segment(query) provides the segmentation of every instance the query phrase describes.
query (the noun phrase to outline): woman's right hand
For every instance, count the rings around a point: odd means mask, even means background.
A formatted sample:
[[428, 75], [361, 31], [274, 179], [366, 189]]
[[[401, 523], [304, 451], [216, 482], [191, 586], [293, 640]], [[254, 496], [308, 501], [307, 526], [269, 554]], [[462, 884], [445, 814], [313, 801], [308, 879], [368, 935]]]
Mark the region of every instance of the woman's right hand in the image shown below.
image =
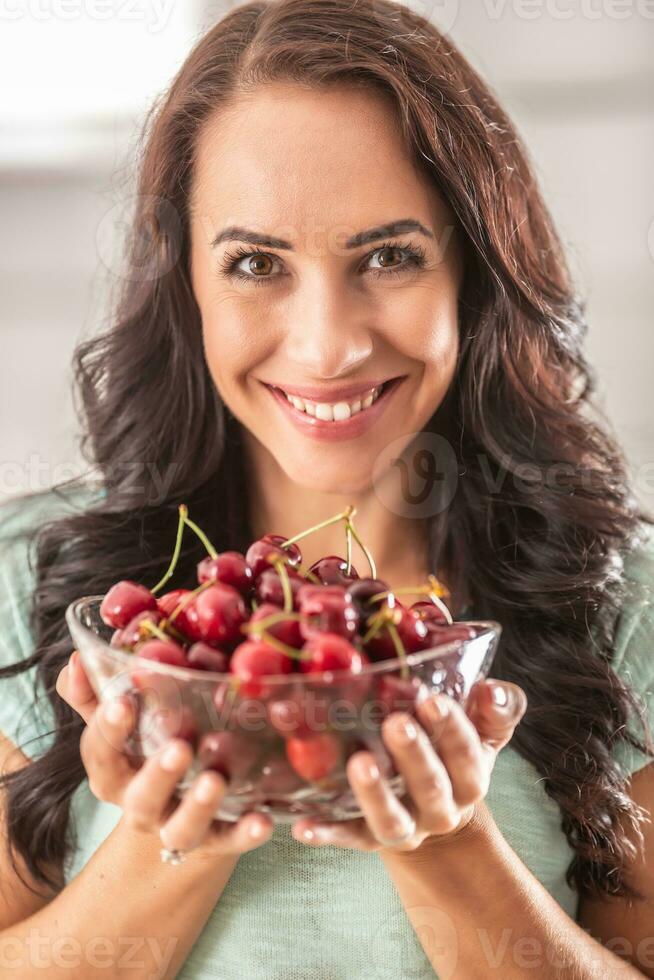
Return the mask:
[[[184, 739], [173, 738], [155, 755], [146, 760], [139, 769], [135, 769], [125, 749], [125, 742], [134, 724], [134, 713], [128, 697], [114, 698], [104, 704], [98, 701], [85, 673], [78, 651], [74, 651], [68, 663], [59, 673], [56, 685], [57, 692], [87, 723], [80, 740], [80, 754], [87, 773], [91, 791], [98, 799], [121, 807], [127, 824], [140, 831], [157, 834], [166, 848], [184, 850], [198, 849], [213, 856], [239, 854], [253, 849], [270, 839], [273, 828], [272, 819], [261, 813], [250, 812], [234, 823], [214, 821], [213, 815], [227, 788], [225, 781], [217, 771], [207, 770], [199, 774], [180, 802], [172, 793], [193, 759], [192, 747]], [[115, 716], [114, 708], [122, 710], [121, 717]]]

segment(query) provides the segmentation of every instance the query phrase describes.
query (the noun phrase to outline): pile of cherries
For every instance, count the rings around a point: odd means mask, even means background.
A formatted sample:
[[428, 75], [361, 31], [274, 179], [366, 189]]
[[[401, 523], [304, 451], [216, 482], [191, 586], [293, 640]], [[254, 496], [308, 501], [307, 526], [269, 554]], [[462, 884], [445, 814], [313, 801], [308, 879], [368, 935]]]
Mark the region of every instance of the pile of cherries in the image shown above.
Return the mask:
[[[357, 675], [371, 662], [397, 660], [397, 678], [406, 681], [409, 677], [406, 655], [458, 640], [474, 639], [475, 627], [455, 622], [441, 597], [448, 593], [433, 575], [425, 584], [392, 590], [377, 577], [374, 559], [359, 537], [353, 522], [353, 507], [291, 538], [269, 533], [252, 543], [245, 554], [234, 551], [217, 552], [202, 530], [189, 517], [186, 505], [180, 505], [176, 545], [168, 570], [152, 589], [131, 580], [121, 580], [110, 588], [99, 607], [103, 622], [114, 629], [110, 645], [162, 664], [227, 675], [232, 689], [245, 699], [265, 696], [264, 678], [301, 672], [329, 684], [335, 672]], [[327, 556], [303, 570], [299, 539], [335, 522], [344, 522], [347, 557]], [[197, 566], [197, 586], [159, 593], [173, 574], [178, 559], [185, 526], [200, 537], [209, 554]], [[325, 736], [312, 736], [319, 749], [312, 754], [310, 733], [303, 739], [287, 739], [286, 754], [293, 768], [305, 779], [318, 779], [327, 772]], [[363, 551], [370, 568], [370, 576], [360, 578], [351, 561], [353, 539]], [[408, 607], [398, 599], [399, 593], [422, 596]]]

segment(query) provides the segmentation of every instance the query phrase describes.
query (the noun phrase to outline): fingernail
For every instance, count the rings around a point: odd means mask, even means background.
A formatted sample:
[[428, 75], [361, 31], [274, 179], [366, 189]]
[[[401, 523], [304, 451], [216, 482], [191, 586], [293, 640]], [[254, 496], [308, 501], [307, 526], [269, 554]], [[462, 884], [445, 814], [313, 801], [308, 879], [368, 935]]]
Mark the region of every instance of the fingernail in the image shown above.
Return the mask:
[[302, 836], [305, 841], [310, 842], [314, 840], [315, 836], [314, 830], [310, 828], [305, 828], [302, 832]]
[[104, 713], [106, 718], [110, 724], [120, 725], [126, 720], [127, 712], [125, 705], [121, 702], [110, 702], [106, 707]]
[[439, 721], [444, 719], [449, 714], [449, 705], [447, 695], [440, 693], [433, 696], [430, 702], [430, 710], [434, 719]]
[[161, 756], [160, 763], [163, 768], [169, 771], [176, 771], [185, 759], [185, 753], [183, 747], [175, 743], [166, 748]]
[[216, 782], [211, 776], [201, 775], [194, 790], [195, 797], [201, 804], [206, 804], [210, 803], [214, 800], [216, 793]]
[[362, 782], [373, 785], [380, 777], [380, 771], [375, 762], [361, 766], [359, 770]]
[[418, 732], [416, 727], [409, 719], [400, 725], [397, 730], [403, 740], [408, 743], [413, 742], [417, 738]]
[[77, 651], [73, 651], [69, 659], [69, 666], [73, 666], [73, 667], [77, 665], [77, 663], [79, 655]]
[[499, 707], [506, 707], [509, 702], [508, 694], [506, 688], [501, 684], [492, 683], [491, 686], [491, 692], [493, 703]]
[[259, 823], [255, 823], [250, 826], [249, 830], [249, 834], [251, 838], [257, 839], [262, 836], [262, 829]]

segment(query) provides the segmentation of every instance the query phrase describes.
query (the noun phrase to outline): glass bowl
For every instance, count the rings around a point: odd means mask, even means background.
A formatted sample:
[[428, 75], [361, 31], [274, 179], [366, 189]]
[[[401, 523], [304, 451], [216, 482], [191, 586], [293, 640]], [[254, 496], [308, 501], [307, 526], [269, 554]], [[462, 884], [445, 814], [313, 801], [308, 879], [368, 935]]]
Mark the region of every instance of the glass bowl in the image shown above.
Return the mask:
[[345, 764], [352, 753], [363, 748], [371, 751], [394, 792], [400, 797], [406, 791], [381, 738], [380, 725], [393, 709], [415, 714], [416, 703], [430, 693], [443, 692], [464, 705], [474, 683], [487, 676], [501, 635], [501, 625], [493, 621], [465, 621], [478, 630], [475, 638], [455, 640], [397, 659], [371, 663], [358, 674], [342, 671], [319, 674], [296, 673], [258, 678], [243, 685], [233, 675], [161, 664], [108, 645], [114, 630], [102, 621], [99, 610], [103, 596], [88, 596], [70, 603], [65, 619], [92, 686], [100, 702], [128, 694], [136, 711], [136, 723], [125, 747], [137, 766], [172, 737], [186, 738], [194, 748], [194, 760], [175, 790], [181, 797], [201, 770], [213, 767], [228, 780], [228, 789], [215, 815], [217, 819], [234, 821], [248, 810], [268, 812], [275, 820], [290, 822], [302, 816], [323, 820], [346, 820], [362, 815], [347, 779]]

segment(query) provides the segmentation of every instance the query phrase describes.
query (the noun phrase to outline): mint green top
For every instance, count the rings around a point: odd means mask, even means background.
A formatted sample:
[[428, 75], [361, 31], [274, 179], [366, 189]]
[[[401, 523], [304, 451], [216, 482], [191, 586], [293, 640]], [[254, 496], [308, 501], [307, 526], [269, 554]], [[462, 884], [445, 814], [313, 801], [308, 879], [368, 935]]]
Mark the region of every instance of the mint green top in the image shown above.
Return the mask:
[[[328, 847], [312, 849], [293, 840], [288, 825], [278, 825], [270, 842], [241, 857], [223, 893], [178, 975], [185, 980], [334, 980], [395, 980], [399, 977], [431, 980], [435, 977], [378, 855]], [[502, 833], [521, 859], [571, 917], [576, 918], [578, 896], [565, 883], [565, 871], [573, 855], [560, 828], [560, 811], [543, 789], [540, 775], [508, 745], [499, 753], [486, 801]], [[10, 664], [33, 652], [27, 607], [34, 579], [25, 542], [8, 542], [11, 532], [69, 513], [94, 499], [90, 491], [78, 491], [63, 502], [50, 491], [2, 516], [0, 531], [0, 664]], [[654, 619], [651, 599], [654, 582], [654, 540], [650, 531], [647, 543], [628, 557], [624, 570], [635, 589], [623, 612], [616, 641], [614, 667], [642, 695], [654, 728]], [[49, 703], [41, 691], [37, 710], [32, 710], [34, 669], [13, 678], [0, 680], [0, 729], [32, 757], [42, 753], [49, 743], [48, 730], [54, 724]], [[121, 817], [117, 806], [97, 801], [84, 780], [73, 797], [72, 813], [80, 846], [64, 867], [67, 882], [74, 878]], [[648, 763], [647, 757], [622, 746], [615, 752], [628, 774]]]

